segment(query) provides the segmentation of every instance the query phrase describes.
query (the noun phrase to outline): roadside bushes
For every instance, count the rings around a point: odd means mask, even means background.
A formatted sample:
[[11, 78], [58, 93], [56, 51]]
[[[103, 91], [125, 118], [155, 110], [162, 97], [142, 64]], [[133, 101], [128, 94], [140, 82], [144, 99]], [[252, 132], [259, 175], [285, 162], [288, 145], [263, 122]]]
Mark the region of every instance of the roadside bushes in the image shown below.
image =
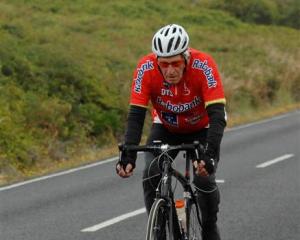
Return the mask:
[[216, 9], [221, 9], [230, 12], [231, 14], [245, 22], [255, 23], [260, 24], [267, 24], [284, 25], [298, 29], [300, 29], [300, 2], [297, 0], [218, 0], [214, 1], [205, 1], [209, 6]]
[[48, 161], [68, 159], [89, 144], [100, 146], [109, 143], [112, 138], [117, 136], [121, 130], [124, 119], [126, 110], [119, 106], [119, 97], [109, 85], [106, 80], [102, 81], [94, 74], [85, 69], [67, 50], [49, 45], [43, 46], [33, 43], [19, 42], [13, 37], [4, 34], [0, 45], [0, 172], [9, 169], [16, 172], [25, 170]]

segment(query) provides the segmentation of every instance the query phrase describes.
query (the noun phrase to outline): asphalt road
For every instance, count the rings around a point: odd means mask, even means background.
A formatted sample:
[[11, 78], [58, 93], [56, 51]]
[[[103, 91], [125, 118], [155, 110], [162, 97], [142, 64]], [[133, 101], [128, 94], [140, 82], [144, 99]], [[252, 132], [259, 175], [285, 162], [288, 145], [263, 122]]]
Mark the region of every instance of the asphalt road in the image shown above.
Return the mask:
[[[137, 168], [133, 177], [124, 180], [115, 175], [114, 169], [115, 159], [60, 173], [18, 184], [0, 188], [0, 240], [101, 240], [117, 240], [121, 239], [136, 240], [144, 239], [147, 218], [144, 209], [141, 180], [142, 172], [144, 165], [142, 161], [137, 162]], [[298, 111], [271, 119], [239, 127], [226, 131], [222, 146], [222, 157], [217, 174], [221, 196], [221, 201], [219, 219], [219, 226], [223, 240], [243, 239], [248, 240], [300, 240], [300, 179], [299, 175], [300, 141], [300, 112]], [[259, 165], [266, 162], [266, 165]]]

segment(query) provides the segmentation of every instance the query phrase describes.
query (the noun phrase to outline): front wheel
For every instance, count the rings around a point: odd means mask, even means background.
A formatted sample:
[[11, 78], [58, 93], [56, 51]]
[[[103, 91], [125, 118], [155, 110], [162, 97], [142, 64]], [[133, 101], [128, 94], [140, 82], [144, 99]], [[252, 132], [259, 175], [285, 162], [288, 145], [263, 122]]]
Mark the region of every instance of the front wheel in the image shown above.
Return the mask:
[[168, 227], [170, 222], [169, 220], [170, 218], [170, 209], [167, 203], [164, 199], [157, 199], [153, 204], [149, 215], [147, 227], [147, 231], [146, 240], [173, 240], [173, 234], [170, 234], [170, 227]]

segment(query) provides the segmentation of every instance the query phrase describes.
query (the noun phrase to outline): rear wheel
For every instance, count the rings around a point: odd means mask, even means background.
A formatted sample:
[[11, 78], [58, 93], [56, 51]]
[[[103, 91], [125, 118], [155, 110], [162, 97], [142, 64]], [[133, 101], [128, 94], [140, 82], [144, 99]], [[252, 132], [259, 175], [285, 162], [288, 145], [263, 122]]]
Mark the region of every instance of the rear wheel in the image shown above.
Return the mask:
[[201, 225], [201, 216], [200, 209], [195, 201], [191, 200], [189, 202], [190, 205], [187, 211], [187, 220], [188, 234], [189, 240], [202, 240], [202, 236], [201, 234], [202, 230]]
[[146, 240], [173, 240], [173, 236], [172, 236], [169, 225], [170, 221], [169, 222], [170, 214], [170, 209], [167, 205], [167, 202], [163, 199], [157, 199], [153, 204], [149, 215], [147, 227], [147, 231]]

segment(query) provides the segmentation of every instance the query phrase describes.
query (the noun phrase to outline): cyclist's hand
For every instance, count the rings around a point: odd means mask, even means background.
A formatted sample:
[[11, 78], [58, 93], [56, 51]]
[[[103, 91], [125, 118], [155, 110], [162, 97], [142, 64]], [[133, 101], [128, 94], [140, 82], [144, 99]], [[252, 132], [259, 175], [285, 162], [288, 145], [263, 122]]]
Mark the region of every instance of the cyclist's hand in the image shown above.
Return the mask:
[[206, 154], [203, 155], [203, 160], [205, 163], [205, 168], [208, 174], [210, 175], [214, 173], [215, 173], [217, 165], [217, 163], [215, 159]]
[[120, 164], [122, 163], [118, 163], [116, 167], [117, 174], [121, 177], [123, 178], [127, 178], [133, 175], [133, 168], [132, 164], [128, 163], [125, 168]]
[[216, 163], [214, 159], [206, 155], [204, 155], [202, 160], [198, 161], [200, 162], [195, 161], [194, 164], [194, 165], [196, 169], [196, 174], [200, 175], [201, 176], [208, 176], [212, 174], [216, 171]]
[[205, 177], [209, 176], [209, 175], [206, 169], [205, 168], [205, 163], [202, 159], [198, 164], [198, 161], [194, 161], [194, 166], [196, 170], [196, 174], [200, 176]]
[[121, 154], [119, 161], [116, 166], [116, 170], [118, 175], [121, 177], [126, 178], [131, 176], [135, 167], [135, 163], [137, 155], [135, 152], [128, 152], [122, 151]]

